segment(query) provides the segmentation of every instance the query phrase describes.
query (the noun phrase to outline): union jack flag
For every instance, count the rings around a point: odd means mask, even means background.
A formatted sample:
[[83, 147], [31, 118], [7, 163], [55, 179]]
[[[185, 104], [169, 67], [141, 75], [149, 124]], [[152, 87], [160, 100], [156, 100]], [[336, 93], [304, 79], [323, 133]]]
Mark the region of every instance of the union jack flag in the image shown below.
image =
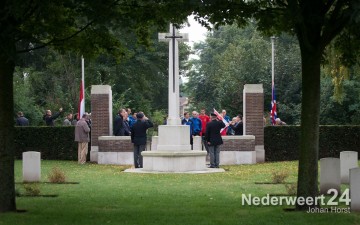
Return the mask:
[[276, 101], [275, 88], [274, 82], [272, 82], [272, 96], [271, 105], [270, 116], [270, 120], [272, 125], [275, 125], [275, 121], [277, 117]]

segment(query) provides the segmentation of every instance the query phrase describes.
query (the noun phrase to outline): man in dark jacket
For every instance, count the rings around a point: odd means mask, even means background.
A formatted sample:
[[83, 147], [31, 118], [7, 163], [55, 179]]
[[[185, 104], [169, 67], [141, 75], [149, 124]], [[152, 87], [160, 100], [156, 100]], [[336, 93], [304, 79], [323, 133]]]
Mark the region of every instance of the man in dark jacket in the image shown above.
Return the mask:
[[239, 114], [236, 118], [235, 124], [232, 120], [230, 123], [230, 126], [235, 133], [233, 134], [236, 135], [243, 135], [243, 127], [242, 116], [240, 115]]
[[18, 118], [16, 120], [16, 126], [28, 126], [29, 124], [29, 122], [27, 118], [25, 118], [23, 112], [19, 111], [17, 115], [18, 115]]
[[153, 127], [153, 123], [146, 117], [145, 117], [143, 113], [137, 113], [137, 120], [134, 124], [131, 129], [131, 140], [134, 145], [134, 162], [135, 168], [142, 168], [143, 166], [143, 160], [141, 154], [141, 152], [145, 150], [146, 143], [147, 139], [146, 132], [148, 128]]
[[54, 114], [52, 114], [51, 110], [46, 110], [46, 114], [43, 116], [43, 120], [44, 119], [47, 126], [54, 126], [55, 124], [54, 125], [54, 120], [58, 118], [63, 112], [63, 109], [61, 108], [60, 107], [59, 111]]
[[220, 152], [220, 145], [223, 144], [223, 141], [220, 133], [221, 129], [225, 127], [225, 125], [222, 121], [218, 121], [216, 115], [213, 113], [211, 113], [211, 121], [207, 124], [206, 128], [205, 139], [207, 142], [209, 147], [210, 159], [210, 168], [219, 168], [219, 164], [220, 158], [219, 160]]
[[124, 117], [126, 113], [125, 109], [120, 109], [118, 113], [115, 118], [113, 128], [113, 134], [116, 136], [125, 136], [124, 121]]

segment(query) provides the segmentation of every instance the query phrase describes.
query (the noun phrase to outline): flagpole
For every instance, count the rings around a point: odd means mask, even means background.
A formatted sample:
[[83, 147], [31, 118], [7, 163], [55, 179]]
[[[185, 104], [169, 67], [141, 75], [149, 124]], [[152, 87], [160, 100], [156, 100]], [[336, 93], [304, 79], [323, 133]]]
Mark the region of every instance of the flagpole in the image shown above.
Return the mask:
[[273, 36], [271, 37], [272, 53], [272, 86], [271, 88], [272, 92], [271, 109], [270, 114], [271, 124], [274, 125], [275, 125], [275, 120], [277, 116], [276, 107], [275, 86], [274, 82], [275, 72], [275, 47], [274, 43], [275, 39], [275, 36]]
[[82, 113], [85, 113], [85, 86], [84, 71], [84, 59], [83, 54], [81, 58], [82, 60], [81, 59], [82, 65], [82, 84], [84, 99], [83, 108], [84, 112]]
[[275, 67], [274, 69], [275, 54], [275, 48], [274, 44], [275, 36], [273, 36], [271, 37], [272, 53], [272, 85], [274, 85]]

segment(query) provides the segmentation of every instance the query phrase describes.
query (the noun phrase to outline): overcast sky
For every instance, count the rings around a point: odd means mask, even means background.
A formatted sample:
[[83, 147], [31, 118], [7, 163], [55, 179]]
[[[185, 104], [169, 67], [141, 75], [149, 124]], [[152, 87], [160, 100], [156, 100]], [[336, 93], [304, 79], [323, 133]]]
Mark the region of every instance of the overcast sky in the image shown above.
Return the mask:
[[206, 36], [207, 29], [203, 27], [197, 22], [194, 20], [193, 16], [189, 16], [188, 18], [189, 24], [190, 22], [190, 27], [185, 27], [179, 31], [182, 33], [188, 33], [189, 35], [189, 45], [192, 46], [194, 42], [198, 42], [203, 41], [205, 40]]

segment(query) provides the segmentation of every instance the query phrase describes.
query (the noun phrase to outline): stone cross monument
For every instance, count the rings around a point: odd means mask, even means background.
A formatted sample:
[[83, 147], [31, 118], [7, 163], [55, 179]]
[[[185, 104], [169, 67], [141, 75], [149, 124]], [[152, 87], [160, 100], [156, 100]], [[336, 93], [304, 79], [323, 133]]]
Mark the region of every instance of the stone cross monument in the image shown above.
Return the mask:
[[168, 98], [168, 116], [167, 125], [180, 125], [181, 123], [179, 111], [179, 60], [178, 41], [188, 41], [188, 34], [180, 34], [177, 30], [173, 24], [170, 24], [170, 33], [159, 33], [158, 35], [159, 41], [169, 42], [169, 75]]
[[169, 41], [169, 83], [168, 94], [169, 98], [168, 103], [168, 116], [167, 125], [159, 126], [158, 131], [157, 145], [153, 151], [146, 151], [142, 152], [143, 160], [143, 170], [151, 172], [188, 172], [192, 171], [197, 172], [206, 171], [206, 161], [205, 163], [206, 152], [198, 149], [191, 150], [190, 139], [190, 126], [185, 125], [181, 125], [181, 122], [179, 112], [179, 69], [178, 42], [188, 40], [187, 34], [179, 34], [174, 26], [170, 24], [170, 33], [159, 33], [159, 41]]

